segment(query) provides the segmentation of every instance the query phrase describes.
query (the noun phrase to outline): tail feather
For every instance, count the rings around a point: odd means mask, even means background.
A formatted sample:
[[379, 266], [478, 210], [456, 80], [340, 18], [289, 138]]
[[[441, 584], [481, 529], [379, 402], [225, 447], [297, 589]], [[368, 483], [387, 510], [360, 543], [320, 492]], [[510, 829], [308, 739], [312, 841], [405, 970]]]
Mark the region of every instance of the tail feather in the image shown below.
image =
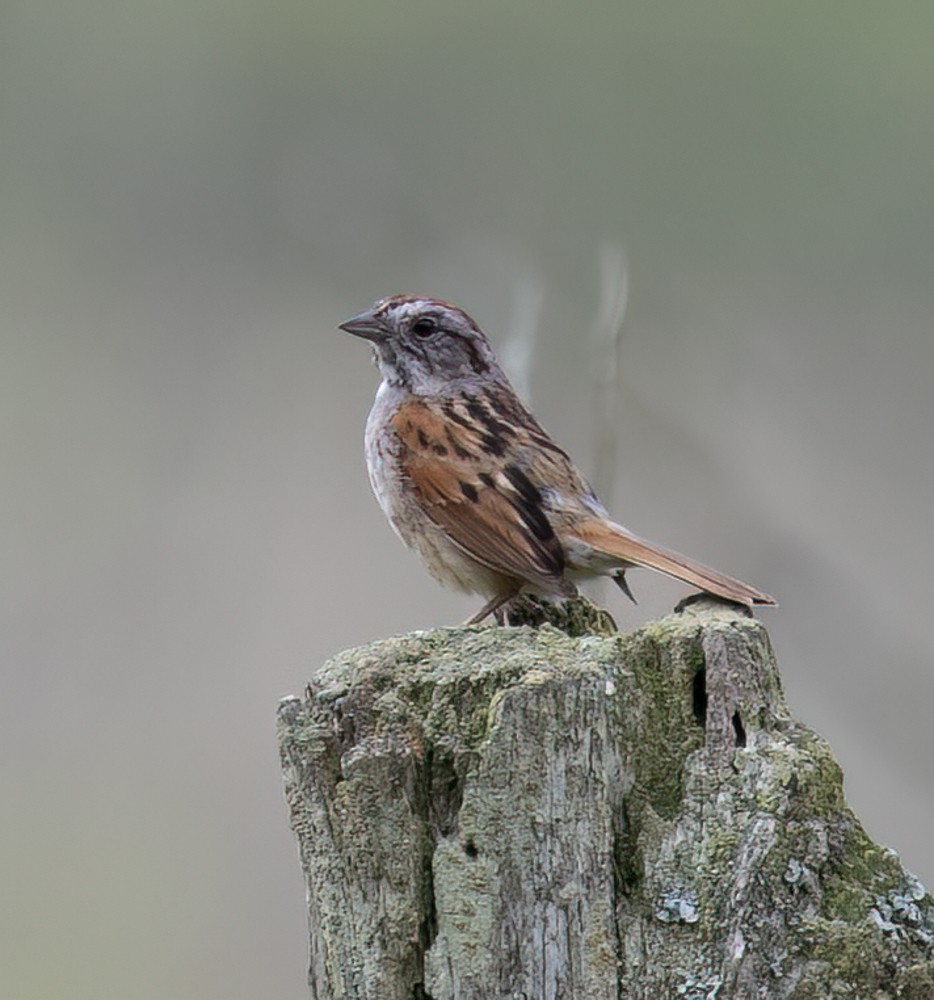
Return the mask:
[[573, 533], [584, 545], [592, 548], [598, 561], [604, 561], [609, 569], [617, 560], [621, 569], [627, 566], [645, 566], [697, 587], [701, 590], [746, 605], [777, 605], [775, 599], [750, 585], [672, 551], [639, 538], [620, 526], [607, 520], [593, 520], [576, 526]]

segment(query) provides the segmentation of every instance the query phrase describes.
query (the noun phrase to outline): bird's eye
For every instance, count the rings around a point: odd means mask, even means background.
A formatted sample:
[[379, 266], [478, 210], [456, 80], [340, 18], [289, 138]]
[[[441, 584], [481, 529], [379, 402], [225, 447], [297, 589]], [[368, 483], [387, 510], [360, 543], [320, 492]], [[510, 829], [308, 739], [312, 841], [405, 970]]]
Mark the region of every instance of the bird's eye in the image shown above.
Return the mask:
[[432, 319], [428, 317], [422, 317], [413, 323], [411, 329], [414, 334], [420, 337], [427, 337], [434, 333], [437, 328], [436, 322]]

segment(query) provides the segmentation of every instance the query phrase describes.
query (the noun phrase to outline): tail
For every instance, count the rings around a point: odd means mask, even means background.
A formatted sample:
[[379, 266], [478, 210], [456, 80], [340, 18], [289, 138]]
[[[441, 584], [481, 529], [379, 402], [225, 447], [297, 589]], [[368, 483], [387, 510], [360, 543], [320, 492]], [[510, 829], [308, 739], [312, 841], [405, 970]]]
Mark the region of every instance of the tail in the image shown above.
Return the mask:
[[595, 566], [602, 564], [605, 572], [613, 568], [613, 563], [618, 561], [618, 568], [624, 570], [629, 566], [645, 566], [694, 586], [705, 592], [747, 605], [777, 605], [777, 601], [770, 596], [743, 582], [681, 555], [639, 538], [611, 521], [602, 519], [586, 521], [573, 527], [573, 535], [583, 546], [592, 550], [588, 559], [586, 555], [583, 560]]

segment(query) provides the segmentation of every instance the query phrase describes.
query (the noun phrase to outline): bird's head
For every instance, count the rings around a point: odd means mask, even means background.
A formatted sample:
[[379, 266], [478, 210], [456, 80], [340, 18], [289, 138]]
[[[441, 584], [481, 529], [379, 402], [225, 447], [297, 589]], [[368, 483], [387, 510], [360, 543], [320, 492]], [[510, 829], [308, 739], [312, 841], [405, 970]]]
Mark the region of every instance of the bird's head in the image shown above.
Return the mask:
[[441, 394], [447, 385], [480, 379], [497, 381], [505, 378], [487, 339], [473, 319], [460, 309], [444, 301], [408, 295], [395, 295], [381, 300], [369, 309], [340, 324], [341, 329], [372, 342], [383, 378], [416, 394]]

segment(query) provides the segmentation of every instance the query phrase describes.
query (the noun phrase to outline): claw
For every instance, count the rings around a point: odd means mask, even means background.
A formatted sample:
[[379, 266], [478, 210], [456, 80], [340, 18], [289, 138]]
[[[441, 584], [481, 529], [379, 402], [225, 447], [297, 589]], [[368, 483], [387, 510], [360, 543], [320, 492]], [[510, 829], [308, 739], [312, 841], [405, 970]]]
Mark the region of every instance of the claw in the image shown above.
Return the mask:
[[621, 590], [634, 604], [639, 604], [638, 603], [631, 590], [628, 583], [625, 578], [625, 570], [622, 570], [613, 575], [613, 580]]

